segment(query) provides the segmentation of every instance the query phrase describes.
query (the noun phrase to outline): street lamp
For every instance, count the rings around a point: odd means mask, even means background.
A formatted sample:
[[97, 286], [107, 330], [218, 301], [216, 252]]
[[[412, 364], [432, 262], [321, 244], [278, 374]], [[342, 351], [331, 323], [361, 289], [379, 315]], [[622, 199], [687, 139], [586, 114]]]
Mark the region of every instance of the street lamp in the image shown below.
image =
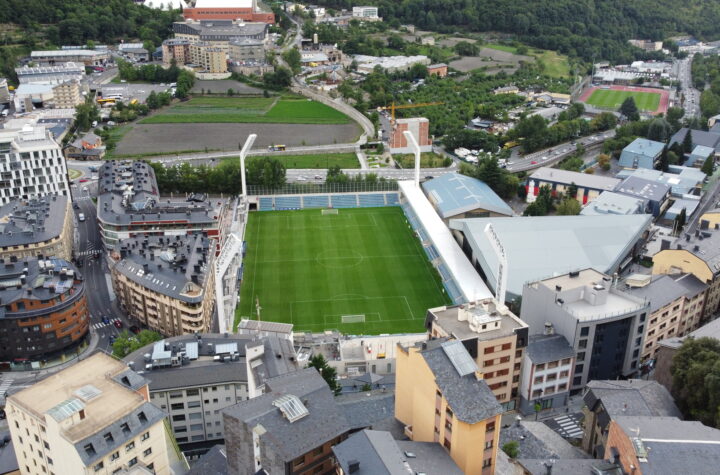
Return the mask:
[[417, 142], [415, 138], [410, 131], [406, 130], [403, 134], [411, 148], [413, 149], [415, 157], [415, 183], [416, 187], [419, 187], [420, 167], [420, 162], [421, 152], [420, 147]]
[[257, 134], [250, 134], [247, 138], [245, 143], [240, 149], [240, 162], [241, 176], [242, 196], [244, 200], [247, 199], [245, 159], [252, 145], [257, 138]]

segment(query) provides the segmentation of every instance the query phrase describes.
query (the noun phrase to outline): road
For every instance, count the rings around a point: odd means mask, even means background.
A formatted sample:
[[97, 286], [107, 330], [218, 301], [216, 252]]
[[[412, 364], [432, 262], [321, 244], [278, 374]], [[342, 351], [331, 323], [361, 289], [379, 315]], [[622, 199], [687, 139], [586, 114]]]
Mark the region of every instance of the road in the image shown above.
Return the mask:
[[700, 116], [700, 109], [699, 105], [700, 97], [700, 91], [694, 88], [693, 85], [691, 72], [692, 56], [686, 58], [676, 62], [676, 72], [678, 80], [681, 85], [681, 93], [684, 98], [682, 105], [685, 111], [685, 117], [695, 117]]
[[614, 137], [615, 135], [615, 130], [608, 131], [577, 139], [576, 143], [570, 142], [557, 145], [551, 148], [525, 155], [521, 157], [508, 159], [507, 170], [513, 172], [526, 171], [545, 166], [549, 166], [562, 160], [576, 151], [577, 144], [581, 144], [586, 148], [597, 146]]

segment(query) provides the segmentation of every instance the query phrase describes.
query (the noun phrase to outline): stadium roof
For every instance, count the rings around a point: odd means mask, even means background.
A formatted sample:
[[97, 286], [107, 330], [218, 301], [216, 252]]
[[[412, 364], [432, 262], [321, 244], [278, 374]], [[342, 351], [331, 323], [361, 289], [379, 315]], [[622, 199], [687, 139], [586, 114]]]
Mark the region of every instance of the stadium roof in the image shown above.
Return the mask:
[[482, 218], [450, 220], [450, 228], [463, 232], [486, 276], [490, 287], [495, 287], [499, 260], [484, 231], [487, 224], [492, 224], [505, 250], [508, 263], [507, 275], [508, 279], [507, 291], [517, 296], [521, 295], [524, 283], [585, 268], [592, 268], [604, 273], [613, 273], [653, 219], [651, 215], [637, 215], [558, 216], [542, 217]]
[[421, 185], [442, 218], [446, 218], [474, 210], [480, 208], [494, 213], [511, 216], [513, 215], [513, 210], [485, 183], [477, 179], [456, 173], [449, 173], [425, 182]]

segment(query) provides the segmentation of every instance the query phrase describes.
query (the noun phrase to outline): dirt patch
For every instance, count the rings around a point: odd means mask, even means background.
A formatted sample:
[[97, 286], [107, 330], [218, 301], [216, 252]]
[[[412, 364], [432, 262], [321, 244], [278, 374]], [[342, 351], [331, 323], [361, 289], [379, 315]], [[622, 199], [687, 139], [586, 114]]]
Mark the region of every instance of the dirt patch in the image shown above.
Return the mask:
[[254, 145], [256, 147], [266, 147], [273, 144], [284, 144], [288, 146], [311, 145], [321, 145], [354, 142], [360, 133], [359, 127], [353, 122], [348, 124], [334, 125], [282, 124], [160, 124], [135, 125], [117, 145], [114, 152], [115, 155], [134, 155], [154, 153], [159, 154], [183, 151], [224, 150], [237, 150], [239, 143], [243, 142], [250, 133], [256, 133], [258, 137]]
[[194, 86], [191, 92], [194, 93], [200, 93], [203, 89], [205, 92], [220, 93], [225, 94], [229, 89], [233, 89], [236, 94], [260, 94], [264, 93], [261, 89], [255, 88], [241, 82], [229, 79], [225, 80], [196, 80]]
[[482, 48], [478, 56], [474, 57], [467, 56], [451, 62], [450, 61], [449, 66], [461, 72], [466, 72], [485, 67], [488, 74], [495, 74], [501, 71], [504, 71], [510, 74], [517, 70], [521, 61], [528, 62], [534, 62], [534, 57], [519, 55], [503, 51], [496, 50], [489, 48]]
[[446, 38], [441, 40], [437, 42], [438, 45], [448, 47], [453, 47], [457, 44], [464, 41], [472, 44], [477, 43], [475, 39], [464, 38], [458, 37], [452, 37]]

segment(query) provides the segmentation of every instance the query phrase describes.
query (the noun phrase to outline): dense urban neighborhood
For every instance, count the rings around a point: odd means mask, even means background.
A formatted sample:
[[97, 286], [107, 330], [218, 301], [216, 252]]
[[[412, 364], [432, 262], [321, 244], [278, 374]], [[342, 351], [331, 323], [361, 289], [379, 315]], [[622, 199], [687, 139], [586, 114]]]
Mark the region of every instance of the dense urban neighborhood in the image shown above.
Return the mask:
[[0, 384], [0, 474], [192, 474], [196, 475], [283, 474], [663, 475], [717, 473], [720, 455], [720, 7], [702, 2], [596, 1], [572, 4], [551, 0], [482, 2], [317, 0], [316, 4], [251, 0], [8, 0], [0, 13]]

